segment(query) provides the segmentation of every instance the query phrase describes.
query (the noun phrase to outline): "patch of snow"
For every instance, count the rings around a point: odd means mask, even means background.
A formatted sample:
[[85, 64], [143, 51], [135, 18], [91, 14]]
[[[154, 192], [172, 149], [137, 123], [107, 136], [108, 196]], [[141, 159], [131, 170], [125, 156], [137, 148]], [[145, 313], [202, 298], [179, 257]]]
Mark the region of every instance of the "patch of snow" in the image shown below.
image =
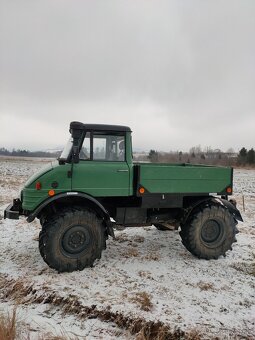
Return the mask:
[[[198, 329], [206, 339], [217, 335], [221, 338], [243, 337], [255, 335], [255, 213], [255, 170], [234, 170], [234, 184], [235, 197], [245, 222], [238, 225], [239, 233], [232, 252], [228, 252], [226, 257], [210, 261], [200, 260], [192, 256], [181, 243], [178, 231], [159, 231], [155, 227], [129, 228], [116, 232], [116, 240], [111, 239], [107, 240], [107, 248], [93, 268], [88, 268], [80, 272], [58, 274], [55, 270], [50, 269], [40, 257], [37, 238], [40, 230], [40, 225], [37, 220], [29, 224], [23, 218], [17, 221], [0, 219], [0, 252], [0, 277], [22, 281], [26, 285], [33, 285], [39, 294], [54, 292], [63, 297], [75, 296], [83, 306], [96, 305], [97, 309], [118, 312], [135, 317], [143, 317], [147, 320], [159, 320], [172, 327], [179, 327], [184, 330]], [[58, 335], [62, 331], [91, 339], [97, 338], [108, 339], [130, 339], [130, 334], [120, 329], [114, 324], [103, 322], [97, 319], [81, 320], [74, 315], [64, 315], [55, 305], [27, 303], [18, 306], [18, 312], [32, 330], [32, 336], [38, 335], [42, 329], [46, 332], [56, 331]], [[0, 161], [0, 213], [3, 217], [3, 211], [10, 201], [18, 195], [20, 188], [27, 178], [43, 164], [37, 163], [5, 161]], [[151, 300], [153, 306], [150, 311], [144, 311], [136, 300], [137, 294], [146, 292]], [[14, 302], [0, 297], [0, 311], [10, 309]], [[253, 276], [250, 272], [253, 267]], [[243, 207], [243, 195], [245, 204]]]

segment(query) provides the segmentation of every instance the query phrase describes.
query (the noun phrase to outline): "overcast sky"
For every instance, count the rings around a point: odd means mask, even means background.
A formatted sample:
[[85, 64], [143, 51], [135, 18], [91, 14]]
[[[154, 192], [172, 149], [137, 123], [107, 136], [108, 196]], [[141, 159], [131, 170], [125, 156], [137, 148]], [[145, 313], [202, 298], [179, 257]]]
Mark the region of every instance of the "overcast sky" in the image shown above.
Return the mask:
[[70, 121], [77, 120], [86, 123], [98, 123], [128, 125], [133, 131], [133, 143], [135, 148], [165, 150], [188, 150], [193, 146], [199, 145], [226, 150], [232, 146], [237, 152], [242, 146], [250, 148], [255, 146], [255, 0], [247, 0], [170, 0], [166, 1], [156, 0], [75, 0], [0, 0], [0, 147], [15, 148], [24, 148], [32, 150], [53, 148], [64, 144], [69, 135], [68, 129]]

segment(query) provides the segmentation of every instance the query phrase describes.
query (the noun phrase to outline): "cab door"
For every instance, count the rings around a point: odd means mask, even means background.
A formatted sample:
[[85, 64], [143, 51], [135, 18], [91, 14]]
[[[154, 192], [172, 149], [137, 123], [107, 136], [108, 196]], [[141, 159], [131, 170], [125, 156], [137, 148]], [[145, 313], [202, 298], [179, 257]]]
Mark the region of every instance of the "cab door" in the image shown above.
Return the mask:
[[129, 178], [130, 174], [129, 167], [126, 161], [125, 148], [125, 133], [109, 132], [100, 132], [87, 132], [80, 152], [80, 162], [73, 165], [72, 182], [72, 190], [86, 193], [94, 197], [125, 196], [129, 196]]

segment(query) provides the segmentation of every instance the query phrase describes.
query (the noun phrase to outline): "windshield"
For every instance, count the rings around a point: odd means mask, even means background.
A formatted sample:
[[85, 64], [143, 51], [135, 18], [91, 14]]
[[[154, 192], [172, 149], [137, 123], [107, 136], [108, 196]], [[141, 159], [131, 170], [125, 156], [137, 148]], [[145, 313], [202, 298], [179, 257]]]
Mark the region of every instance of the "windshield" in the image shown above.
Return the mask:
[[70, 137], [61, 154], [60, 159], [63, 160], [67, 160], [69, 156], [72, 149], [73, 143], [73, 139], [74, 138]]

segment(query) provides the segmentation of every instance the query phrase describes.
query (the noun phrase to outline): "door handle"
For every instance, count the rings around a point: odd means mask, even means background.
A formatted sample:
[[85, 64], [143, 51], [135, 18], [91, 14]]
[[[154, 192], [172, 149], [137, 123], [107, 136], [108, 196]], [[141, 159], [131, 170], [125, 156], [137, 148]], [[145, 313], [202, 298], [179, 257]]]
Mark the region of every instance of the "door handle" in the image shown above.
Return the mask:
[[122, 169], [118, 169], [117, 172], [128, 172], [128, 170]]

